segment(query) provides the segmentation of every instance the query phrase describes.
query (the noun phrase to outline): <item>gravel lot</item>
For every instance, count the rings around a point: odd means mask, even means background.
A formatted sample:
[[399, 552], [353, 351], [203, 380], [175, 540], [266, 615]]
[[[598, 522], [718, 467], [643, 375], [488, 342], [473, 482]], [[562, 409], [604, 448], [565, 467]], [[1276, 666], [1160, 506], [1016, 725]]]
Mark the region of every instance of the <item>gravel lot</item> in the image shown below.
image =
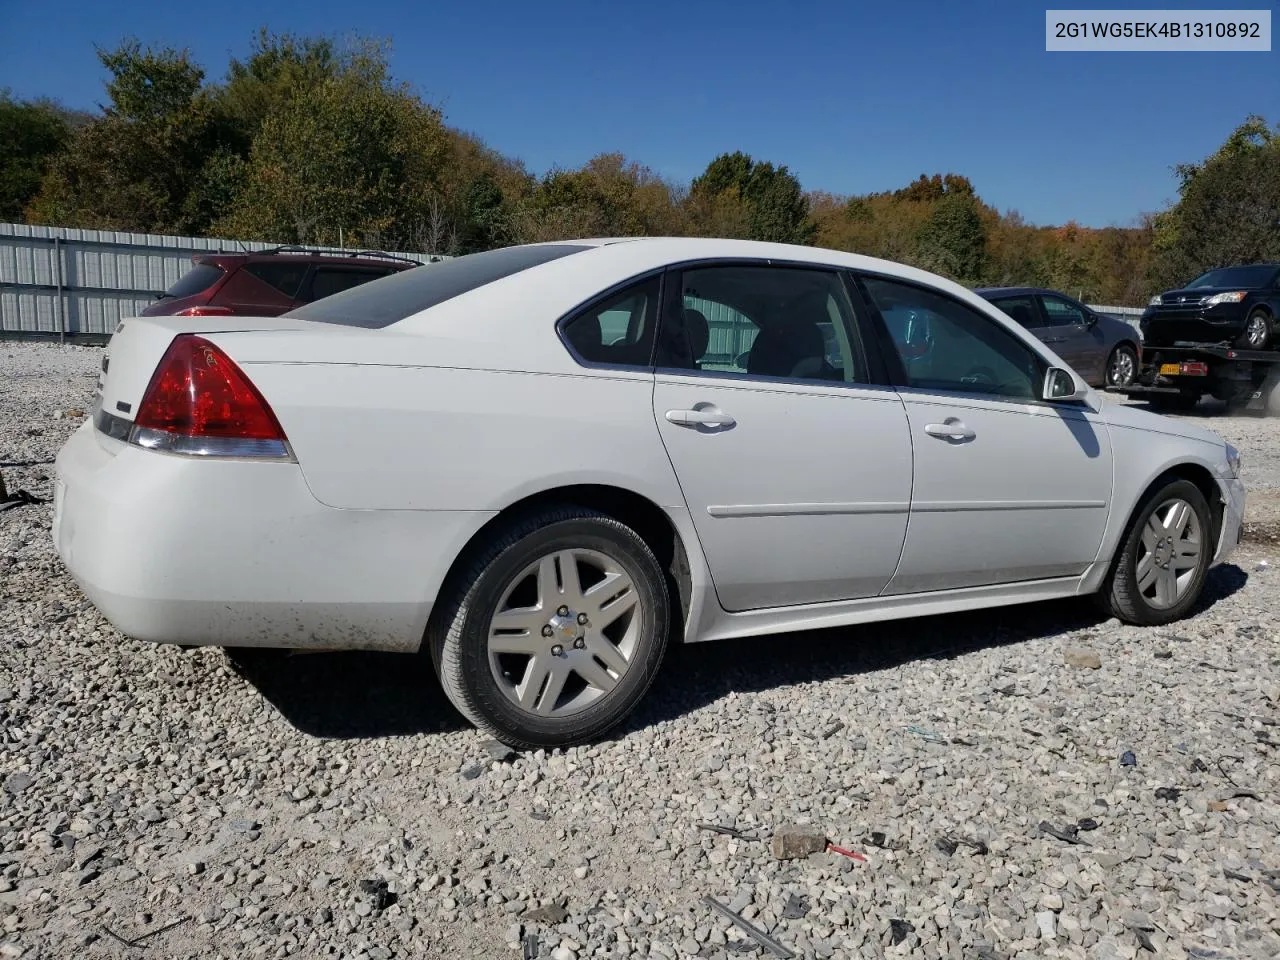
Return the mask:
[[[220, 650], [182, 651], [124, 640], [91, 608], [62, 569], [49, 541], [49, 503], [0, 512], [0, 957], [520, 957], [526, 934], [541, 957], [732, 957], [753, 952], [755, 944], [702, 902], [714, 895], [801, 957], [1280, 957], [1280, 615], [1280, 548], [1251, 543], [1213, 577], [1204, 610], [1171, 630], [1145, 631], [1099, 621], [1079, 604], [1058, 604], [676, 651], [641, 711], [615, 740], [586, 748], [495, 759], [446, 704], [427, 668], [409, 657], [335, 654], [232, 660]], [[80, 420], [54, 414], [88, 405], [98, 350], [0, 342], [0, 466], [10, 487], [49, 497], [52, 456]], [[1214, 415], [1209, 423], [1242, 448], [1251, 486], [1280, 489], [1280, 422]], [[827, 852], [779, 863], [761, 841], [786, 822], [815, 822], [832, 841], [865, 854], [865, 863]], [[698, 829], [699, 821], [738, 827], [744, 839]]]

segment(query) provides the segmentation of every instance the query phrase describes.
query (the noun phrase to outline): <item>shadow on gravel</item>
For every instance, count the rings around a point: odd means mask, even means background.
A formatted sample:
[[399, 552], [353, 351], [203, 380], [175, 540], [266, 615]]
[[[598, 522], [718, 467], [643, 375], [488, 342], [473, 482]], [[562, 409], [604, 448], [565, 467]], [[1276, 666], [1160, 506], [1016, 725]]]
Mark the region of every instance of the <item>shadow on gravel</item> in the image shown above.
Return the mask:
[[[746, 692], [824, 681], [887, 669], [920, 659], [949, 659], [975, 650], [1052, 637], [1099, 625], [1104, 619], [1083, 601], [1060, 601], [811, 632], [675, 646], [669, 652], [661, 675], [619, 734], [677, 718], [735, 691]], [[462, 730], [470, 728], [446, 700], [427, 658], [407, 655], [353, 652], [290, 655], [280, 651], [238, 651], [227, 653], [235, 669], [300, 732], [322, 738], [369, 738]], [[1236, 593], [1249, 576], [1235, 565], [1224, 565], [1211, 572], [1197, 613]], [[1177, 632], [1176, 623], [1164, 632]]]
[[400, 654], [360, 652], [289, 654], [280, 650], [227, 651], [231, 665], [269, 701], [291, 725], [307, 735], [332, 739], [387, 737], [467, 729], [468, 725], [446, 700], [427, 658]]
[[[950, 659], [972, 651], [1056, 636], [1101, 625], [1106, 619], [1084, 600], [1049, 602], [844, 628], [673, 647], [651, 691], [623, 728], [624, 732], [671, 720], [711, 703], [731, 692], [751, 692], [837, 679], [883, 670], [921, 659]], [[1225, 564], [1211, 571], [1196, 615], [1239, 591], [1249, 576], [1237, 566]], [[1177, 633], [1176, 623], [1154, 633]]]

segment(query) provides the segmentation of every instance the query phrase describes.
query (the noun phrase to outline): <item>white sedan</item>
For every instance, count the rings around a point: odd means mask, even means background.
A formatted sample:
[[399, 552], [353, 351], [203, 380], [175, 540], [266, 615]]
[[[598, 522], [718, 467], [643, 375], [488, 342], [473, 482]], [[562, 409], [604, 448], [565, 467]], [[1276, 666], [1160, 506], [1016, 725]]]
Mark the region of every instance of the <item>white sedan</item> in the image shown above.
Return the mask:
[[402, 651], [431, 656], [449, 699], [478, 727], [514, 746], [565, 745], [601, 736], [629, 713], [654, 678], [668, 643], [735, 638], [1075, 596], [1095, 596], [1126, 623], [1158, 626], [1184, 616], [1197, 604], [1209, 569], [1238, 544], [1245, 502], [1237, 452], [1213, 433], [1110, 401], [1091, 390], [1042, 344], [966, 288], [914, 268], [829, 250], [742, 241], [644, 238], [515, 246], [414, 269], [318, 301], [281, 318], [132, 318], [118, 325], [104, 359], [94, 414], [58, 455], [54, 538], [65, 564], [95, 604], [126, 636], [176, 644]]

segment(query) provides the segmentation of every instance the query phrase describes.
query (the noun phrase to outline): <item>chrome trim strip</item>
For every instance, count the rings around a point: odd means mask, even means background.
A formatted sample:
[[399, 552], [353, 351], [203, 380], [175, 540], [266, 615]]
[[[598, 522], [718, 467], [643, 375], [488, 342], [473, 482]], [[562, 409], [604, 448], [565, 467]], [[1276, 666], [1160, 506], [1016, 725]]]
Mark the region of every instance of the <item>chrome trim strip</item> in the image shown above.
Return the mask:
[[836, 503], [751, 504], [727, 505], [709, 505], [706, 513], [715, 518], [731, 518], [785, 516], [873, 515], [880, 514], [903, 514], [908, 512], [910, 504], [903, 502], [860, 502]]
[[1086, 509], [1102, 509], [1107, 507], [1107, 501], [1042, 501], [1019, 500], [1015, 501], [932, 501], [912, 502], [911, 512], [931, 513], [985, 511], [1065, 510]]

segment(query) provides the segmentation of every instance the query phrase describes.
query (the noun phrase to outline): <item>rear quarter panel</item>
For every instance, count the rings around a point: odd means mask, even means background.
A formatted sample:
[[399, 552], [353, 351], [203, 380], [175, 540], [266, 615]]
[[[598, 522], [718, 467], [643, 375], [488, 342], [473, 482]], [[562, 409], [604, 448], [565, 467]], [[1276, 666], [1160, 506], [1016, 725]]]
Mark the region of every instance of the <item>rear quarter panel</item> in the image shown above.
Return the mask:
[[355, 509], [498, 510], [526, 496], [557, 486], [588, 483], [613, 485], [637, 492], [663, 507], [683, 508], [673, 471], [661, 445], [651, 413], [652, 376], [645, 373], [540, 374], [476, 369], [415, 366], [252, 362], [243, 367], [269, 401], [289, 439], [315, 498], [330, 506]]

